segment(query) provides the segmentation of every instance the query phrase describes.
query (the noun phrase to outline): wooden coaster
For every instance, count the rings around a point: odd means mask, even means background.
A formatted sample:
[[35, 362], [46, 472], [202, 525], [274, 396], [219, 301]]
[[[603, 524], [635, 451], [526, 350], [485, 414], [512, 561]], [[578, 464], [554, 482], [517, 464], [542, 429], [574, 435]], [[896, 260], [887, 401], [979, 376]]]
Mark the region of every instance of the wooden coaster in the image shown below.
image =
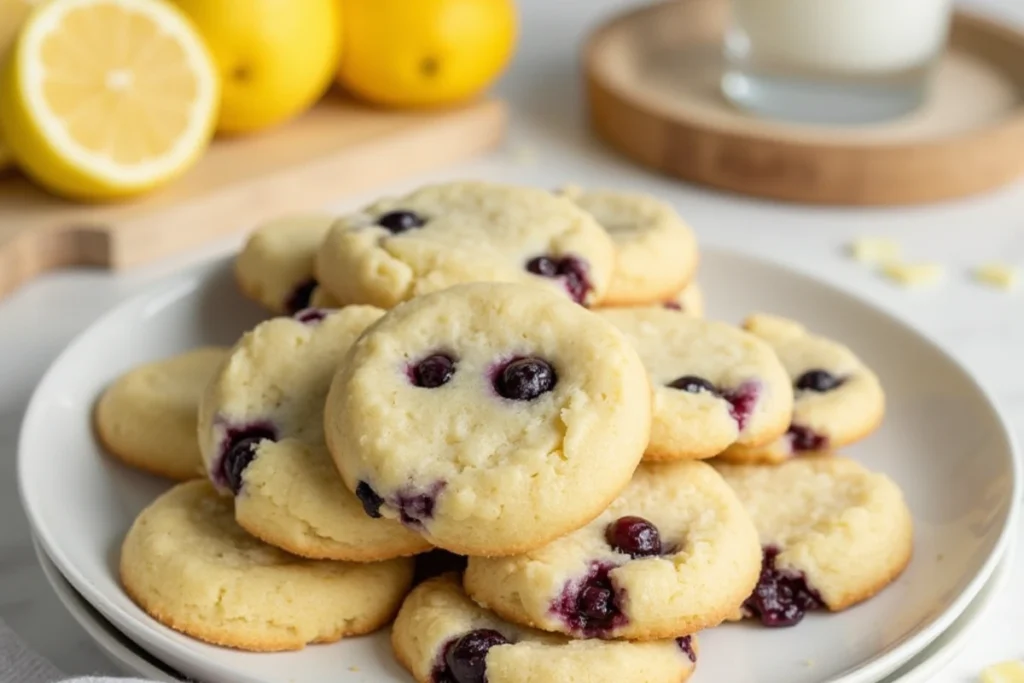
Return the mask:
[[592, 124], [599, 136], [633, 160], [684, 180], [749, 195], [814, 204], [886, 205], [922, 203], [968, 195], [1006, 184], [1024, 171], [1024, 35], [1006, 26], [968, 13], [955, 14], [948, 51], [942, 58], [926, 105], [901, 120], [873, 126], [847, 127], [795, 125], [759, 118], [733, 107], [718, 90], [722, 70], [721, 39], [728, 20], [728, 0], [676, 0], [629, 12], [598, 29], [587, 44], [585, 55], [587, 86]]
[[96, 205], [67, 202], [44, 193], [15, 172], [0, 172], [0, 298], [38, 273], [67, 265], [96, 265], [115, 269], [140, 264], [197, 246], [232, 233], [253, 228], [257, 223], [284, 213], [310, 210], [391, 181], [475, 156], [497, 145], [503, 138], [507, 115], [503, 102], [488, 99], [452, 110], [425, 112], [383, 110], [359, 104], [333, 92], [313, 110], [285, 126], [257, 135], [216, 140], [196, 167], [169, 187], [134, 201]]

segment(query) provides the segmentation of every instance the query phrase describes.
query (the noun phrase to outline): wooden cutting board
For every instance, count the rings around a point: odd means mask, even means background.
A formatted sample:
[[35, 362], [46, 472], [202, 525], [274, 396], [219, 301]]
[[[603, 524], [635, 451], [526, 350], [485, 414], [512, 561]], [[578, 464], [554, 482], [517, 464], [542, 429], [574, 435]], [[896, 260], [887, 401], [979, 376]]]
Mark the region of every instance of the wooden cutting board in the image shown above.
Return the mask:
[[308, 210], [401, 178], [469, 158], [496, 146], [503, 137], [507, 115], [502, 101], [487, 100], [454, 110], [425, 113], [385, 111], [358, 104], [334, 92], [306, 115], [282, 128], [251, 137], [217, 140], [195, 168], [170, 186], [138, 200], [118, 204], [90, 205], [64, 201], [42, 192], [17, 173], [0, 173], [0, 298], [36, 275], [51, 269], [72, 265], [93, 265], [115, 269], [145, 263], [236, 232], [248, 230], [261, 221], [286, 212]]

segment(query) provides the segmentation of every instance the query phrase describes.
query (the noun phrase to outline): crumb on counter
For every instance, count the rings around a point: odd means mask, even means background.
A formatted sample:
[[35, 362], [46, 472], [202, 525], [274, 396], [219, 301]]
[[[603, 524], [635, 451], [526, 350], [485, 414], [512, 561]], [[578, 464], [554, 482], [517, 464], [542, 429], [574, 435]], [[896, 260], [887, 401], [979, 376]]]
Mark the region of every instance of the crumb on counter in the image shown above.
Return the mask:
[[942, 265], [933, 263], [902, 263], [894, 262], [883, 265], [882, 272], [890, 279], [904, 287], [914, 287], [932, 285], [937, 283], [945, 277], [945, 269]]
[[877, 237], [863, 237], [855, 240], [847, 247], [853, 259], [859, 262], [869, 264], [883, 264], [896, 262], [901, 259], [902, 251], [901, 245], [889, 238]]
[[979, 679], [980, 683], [1024, 683], [1024, 662], [1018, 661], [1006, 661], [986, 667], [981, 673]]
[[805, 659], [801, 661], [802, 666], [806, 668], [810, 668], [814, 666], [814, 660], [810, 659]]
[[981, 283], [997, 288], [1005, 290], [1015, 289], [1019, 282], [1019, 274], [1016, 268], [1002, 263], [989, 263], [981, 265], [974, 269], [973, 274], [975, 280]]
[[359, 672], [360, 670], [358, 666], [349, 666], [348, 669], [351, 672]]

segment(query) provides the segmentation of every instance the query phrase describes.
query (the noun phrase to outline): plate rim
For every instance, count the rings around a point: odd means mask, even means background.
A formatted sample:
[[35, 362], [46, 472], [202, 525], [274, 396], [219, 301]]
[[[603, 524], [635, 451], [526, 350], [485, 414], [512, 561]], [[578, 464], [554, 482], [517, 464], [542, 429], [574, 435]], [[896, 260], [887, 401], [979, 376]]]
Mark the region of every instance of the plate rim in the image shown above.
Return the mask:
[[[31, 542], [35, 557], [50, 589], [64, 608], [109, 661], [126, 673], [145, 676], [161, 683], [189, 683], [183, 674], [175, 676], [169, 666], [159, 661], [141, 646], [119, 630], [100, 614], [100, 619], [86, 611], [86, 606], [93, 607], [68, 581], [42, 547], [34, 533]], [[156, 663], [151, 662], [133, 650], [142, 650], [148, 657], [154, 659]], [[121, 643], [121, 639], [128, 641], [132, 646]]]
[[[708, 245], [703, 249], [707, 255], [768, 265], [810, 287], [817, 287], [846, 299], [914, 335], [919, 342], [931, 348], [970, 382], [994, 417], [1008, 446], [1011, 487], [1007, 510], [997, 539], [987, 557], [963, 590], [944, 611], [916, 632], [882, 652], [828, 679], [821, 683], [868, 683], [890, 674], [912, 658], [945, 631], [966, 608], [989, 579], [1012, 540], [1012, 532], [1020, 515], [1024, 471], [1018, 439], [1000, 404], [986, 386], [956, 355], [928, 333], [851, 289], [785, 263], [737, 250]], [[196, 289], [234, 261], [232, 254], [212, 258], [155, 281], [135, 294], [117, 302], [72, 338], [51, 362], [35, 387], [22, 418], [17, 445], [17, 477], [18, 495], [35, 537], [61, 574], [87, 602], [112, 623], [133, 633], [139, 626], [131, 615], [125, 613], [75, 567], [63, 553], [50, 532], [40, 521], [43, 517], [36, 508], [39, 503], [31, 494], [24, 463], [29, 429], [41, 409], [41, 390], [54, 376], [56, 369], [84, 338], [129, 307], [142, 301], [164, 298], [177, 291]], [[144, 640], [157, 642], [152, 646], [184, 660], [191, 660], [195, 655], [157, 629], [143, 630]], [[220, 675], [238, 675], [220, 663], [210, 661], [205, 664]]]

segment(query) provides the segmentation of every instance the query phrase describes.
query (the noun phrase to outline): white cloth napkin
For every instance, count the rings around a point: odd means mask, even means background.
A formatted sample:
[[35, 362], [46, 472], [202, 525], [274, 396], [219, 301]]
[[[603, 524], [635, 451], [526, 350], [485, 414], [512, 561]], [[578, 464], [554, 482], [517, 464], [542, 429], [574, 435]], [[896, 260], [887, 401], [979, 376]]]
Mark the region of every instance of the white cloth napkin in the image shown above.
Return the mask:
[[0, 619], [0, 683], [155, 683], [134, 678], [83, 677], [69, 679], [52, 664], [35, 652]]

